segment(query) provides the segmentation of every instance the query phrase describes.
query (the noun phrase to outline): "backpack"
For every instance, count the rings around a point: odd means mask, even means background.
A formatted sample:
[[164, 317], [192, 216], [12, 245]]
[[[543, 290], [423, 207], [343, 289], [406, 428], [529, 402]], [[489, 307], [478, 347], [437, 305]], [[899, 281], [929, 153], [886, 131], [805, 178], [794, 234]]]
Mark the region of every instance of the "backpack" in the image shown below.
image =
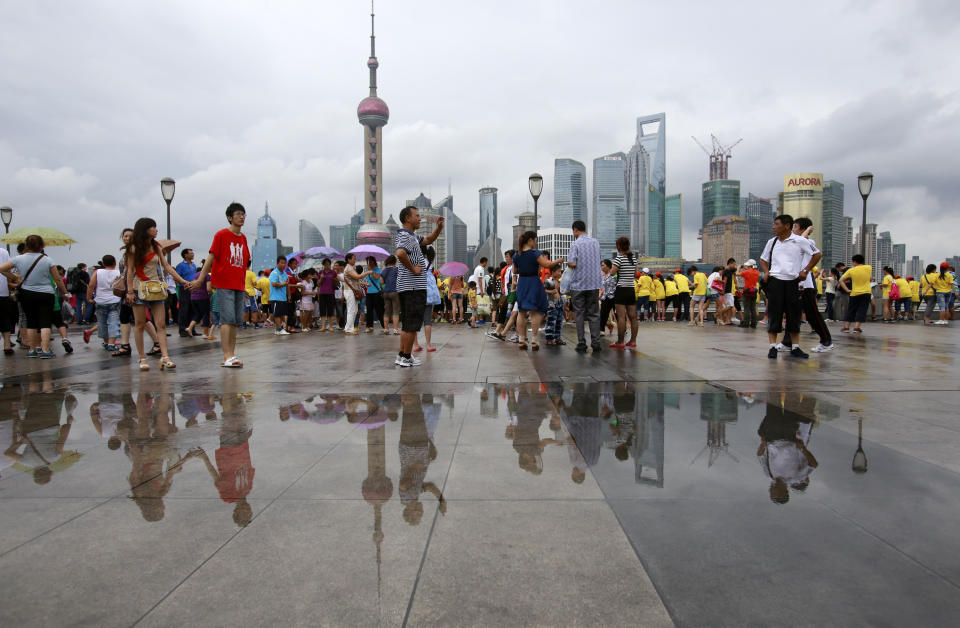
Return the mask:
[[893, 300], [899, 300], [901, 297], [900, 291], [896, 281], [893, 281], [890, 286], [889, 293], [889, 298]]
[[75, 267], [69, 270], [67, 274], [65, 285], [68, 293], [73, 293], [79, 290], [82, 286], [78, 286], [78, 269]]

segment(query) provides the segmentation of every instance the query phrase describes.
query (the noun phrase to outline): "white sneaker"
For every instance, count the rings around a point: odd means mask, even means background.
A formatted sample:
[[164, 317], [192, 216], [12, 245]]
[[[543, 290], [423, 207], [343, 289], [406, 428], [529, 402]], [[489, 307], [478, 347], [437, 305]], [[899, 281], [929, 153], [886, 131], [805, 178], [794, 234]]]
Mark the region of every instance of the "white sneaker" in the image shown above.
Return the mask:
[[421, 360], [415, 356], [411, 356], [409, 359], [411, 366], [418, 366], [422, 364]]
[[410, 359], [408, 359], [402, 356], [398, 355], [395, 361], [395, 365], [403, 367], [413, 367], [413, 364]]
[[730, 324], [733, 325], [739, 325], [741, 321], [737, 318], [731, 318]]
[[948, 321], [942, 320], [938, 320], [933, 322], [933, 325], [947, 325], [949, 324]]
[[292, 335], [286, 329], [282, 329], [277, 331], [276, 332], [275, 330], [274, 335], [280, 336], [287, 335]]
[[811, 351], [819, 353], [832, 351], [835, 347], [835, 345], [831, 343], [830, 345], [824, 345], [821, 343], [812, 348]]

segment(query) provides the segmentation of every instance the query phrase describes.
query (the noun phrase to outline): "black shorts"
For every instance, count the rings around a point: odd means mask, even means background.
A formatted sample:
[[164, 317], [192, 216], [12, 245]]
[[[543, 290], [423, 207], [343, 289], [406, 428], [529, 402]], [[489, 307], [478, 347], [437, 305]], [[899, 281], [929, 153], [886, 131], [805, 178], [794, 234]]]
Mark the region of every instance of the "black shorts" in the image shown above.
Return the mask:
[[26, 328], [36, 330], [50, 328], [53, 321], [54, 293], [38, 292], [24, 289], [20, 289], [17, 296], [19, 302], [22, 307], [25, 314], [27, 323]]
[[18, 320], [19, 314], [16, 301], [9, 297], [0, 297], [0, 332], [12, 333], [15, 329]]
[[424, 314], [426, 309], [426, 290], [411, 290], [399, 292], [400, 304], [400, 316], [401, 328], [403, 332], [416, 332], [420, 331], [423, 325]]
[[121, 325], [126, 324], [134, 324], [134, 316], [132, 306], [128, 304], [122, 300], [119, 311], [119, 319]]
[[319, 294], [316, 296], [318, 307], [318, 316], [323, 317], [331, 317], [336, 316], [335, 300], [333, 294]]
[[288, 303], [285, 301], [270, 301], [271, 314], [275, 317], [284, 317], [288, 316], [289, 312]]
[[615, 291], [614, 298], [614, 305], [620, 305], [629, 306], [637, 304], [637, 297], [634, 288], [618, 286]]

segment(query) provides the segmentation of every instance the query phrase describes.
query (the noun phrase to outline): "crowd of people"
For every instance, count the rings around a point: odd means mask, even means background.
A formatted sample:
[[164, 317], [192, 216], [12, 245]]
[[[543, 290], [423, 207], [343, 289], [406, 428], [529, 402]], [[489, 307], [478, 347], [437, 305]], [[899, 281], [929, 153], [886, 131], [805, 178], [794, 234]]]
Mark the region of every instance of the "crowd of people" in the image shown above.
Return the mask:
[[[800, 326], [807, 323], [820, 342], [811, 350], [824, 353], [835, 348], [828, 323], [843, 321], [840, 332], [861, 335], [866, 319], [888, 322], [922, 320], [926, 324], [946, 326], [954, 317], [959, 278], [950, 264], [928, 265], [922, 277], [902, 277], [887, 267], [878, 283], [862, 255], [854, 255], [850, 267], [841, 262], [828, 269], [820, 268], [821, 254], [812, 235], [815, 226], [805, 217], [778, 216], [760, 260], [728, 260], [725, 266], [652, 271], [643, 265], [627, 237], [618, 237], [614, 254], [604, 259], [598, 240], [588, 235], [583, 220], [572, 223], [574, 238], [566, 258], [555, 259], [537, 247], [537, 232], [527, 231], [496, 267], [481, 257], [470, 276], [442, 276], [434, 266], [434, 242], [443, 230], [442, 217], [427, 237], [417, 236], [421, 221], [417, 208], [404, 207], [393, 253], [380, 262], [370, 255], [361, 266], [353, 253], [301, 269], [299, 258], [278, 257], [273, 268], [252, 270], [249, 244], [242, 232], [247, 212], [236, 202], [226, 209], [227, 226], [216, 233], [205, 257], [198, 261], [193, 248], [180, 249], [181, 261], [173, 268], [157, 236], [157, 222], [147, 216], [122, 232], [119, 254], [105, 253], [91, 271], [82, 263], [67, 272], [46, 254], [41, 236], [29, 236], [12, 259], [0, 248], [0, 323], [6, 356], [14, 355], [14, 337], [30, 358], [54, 358], [51, 342], [56, 330], [66, 353], [73, 352], [67, 324], [81, 325], [87, 344], [95, 334], [112, 357], [131, 356], [136, 346], [139, 370], [150, 371], [149, 357], [158, 356], [160, 370], [177, 368], [169, 353], [166, 326], [176, 324], [181, 338], [220, 339], [223, 368], [243, 367], [236, 353], [237, 329], [270, 328], [277, 337], [310, 332], [400, 335], [395, 365], [408, 368], [422, 363], [417, 353], [437, 351], [431, 340], [433, 323], [489, 328], [485, 336], [518, 345], [520, 351], [539, 351], [541, 331], [547, 345], [564, 346], [563, 324], [576, 325], [576, 352], [635, 349], [638, 345], [640, 324], [669, 321], [703, 327], [712, 311], [714, 325], [755, 328], [764, 323], [770, 340], [769, 356], [809, 357], [800, 347]], [[761, 320], [758, 304], [765, 304]]]

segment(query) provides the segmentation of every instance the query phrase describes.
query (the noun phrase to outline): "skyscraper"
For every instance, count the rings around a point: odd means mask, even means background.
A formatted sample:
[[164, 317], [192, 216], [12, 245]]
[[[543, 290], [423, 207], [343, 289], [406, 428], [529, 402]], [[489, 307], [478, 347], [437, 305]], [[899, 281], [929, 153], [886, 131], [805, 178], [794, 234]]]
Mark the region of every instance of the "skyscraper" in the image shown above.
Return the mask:
[[865, 235], [861, 241], [861, 232], [857, 232], [857, 237], [854, 249], [855, 254], [863, 254], [865, 258], [865, 263], [871, 266], [873, 270], [873, 280], [877, 281], [881, 274], [878, 262], [877, 251], [877, 225], [873, 223], [865, 223], [863, 232]]
[[[784, 188], [779, 209], [780, 213], [791, 215], [795, 219], [801, 217], [806, 217], [810, 218], [817, 232], [823, 235], [823, 205], [824, 193], [823, 178], [821, 173], [796, 173], [784, 175]], [[820, 244], [822, 238], [813, 237]], [[842, 216], [842, 196], [840, 212]], [[835, 184], [840, 186], [842, 191], [842, 184]]]
[[[877, 240], [877, 264], [881, 269], [885, 266], [892, 266], [893, 258], [893, 245], [891, 233], [888, 231], [878, 233]], [[882, 278], [882, 273], [877, 276]]]
[[325, 246], [325, 240], [322, 234], [314, 224], [304, 219], [299, 219], [299, 250], [303, 251], [314, 247]]
[[555, 159], [554, 172], [554, 226], [569, 229], [575, 220], [587, 221], [586, 180], [586, 171], [584, 166], [581, 162], [571, 159], [561, 158]]
[[912, 256], [910, 260], [907, 262], [907, 266], [905, 274], [907, 276], [912, 276], [918, 279], [923, 274], [924, 268], [923, 261], [917, 256]]
[[619, 235], [629, 233], [630, 223], [626, 207], [626, 154], [619, 152], [597, 158], [593, 162], [593, 216], [592, 235], [599, 241], [602, 256], [611, 255], [615, 249], [615, 242]]
[[743, 263], [749, 255], [749, 228], [747, 220], [736, 215], [729, 215], [713, 218], [703, 230], [702, 239], [702, 258], [705, 264], [723, 266], [729, 258], [733, 258], [739, 263]]
[[277, 259], [283, 248], [282, 242], [277, 237], [277, 230], [275, 221], [269, 214], [269, 205], [265, 203], [264, 215], [257, 220], [257, 236], [251, 252], [251, 269], [255, 272], [274, 267]]
[[834, 264], [841, 261], [849, 265], [853, 254], [855, 253], [853, 239], [853, 218], [850, 216], [844, 216], [844, 232], [845, 252], [843, 256], [835, 261]]
[[[629, 236], [632, 249], [641, 255], [648, 255], [649, 245], [651, 237], [649, 226], [651, 191], [655, 189], [651, 183], [650, 174], [651, 162], [650, 155], [641, 143], [638, 135], [626, 158], [626, 201], [629, 224]], [[662, 240], [662, 233], [656, 233], [653, 238]]]
[[364, 128], [363, 156], [364, 170], [363, 174], [364, 202], [363, 226], [357, 231], [356, 238], [358, 242], [390, 248], [392, 244], [389, 231], [381, 224], [381, 217], [383, 196], [382, 183], [382, 128], [388, 123], [389, 111], [386, 103], [377, 96], [377, 71], [379, 64], [375, 53], [374, 14], [371, 2], [371, 20], [370, 53], [367, 63], [370, 83], [368, 96], [362, 100], [358, 107], [357, 113], [359, 122]]
[[479, 245], [482, 246], [491, 236], [496, 237], [498, 232], [498, 217], [497, 188], [493, 187], [485, 187], [479, 189]]
[[632, 206], [627, 205], [631, 211], [637, 210], [630, 218], [636, 221], [631, 223], [631, 241], [634, 249], [646, 255], [662, 257], [664, 253], [664, 245], [666, 181], [666, 162], [665, 157], [666, 137], [665, 112], [637, 117], [637, 131], [635, 144], [643, 148], [649, 158], [647, 172], [647, 185], [637, 188], [638, 193], [645, 189], [648, 195], [644, 202], [638, 197], [636, 201], [631, 200]]
[[770, 199], [757, 196], [751, 193], [742, 200], [742, 209], [741, 216], [746, 219], [749, 227], [750, 240], [749, 249], [749, 257], [755, 260], [759, 260], [766, 243], [773, 235], [773, 224], [775, 213]]
[[844, 184], [831, 180], [826, 180], [823, 186], [822, 215], [822, 224], [814, 224], [815, 231], [813, 236], [814, 240], [818, 243], [822, 253], [822, 259], [820, 264], [822, 268], [830, 267], [841, 261], [846, 261], [846, 244], [845, 223], [843, 211], [844, 205]]
[[662, 257], [671, 258], [682, 258], [682, 194], [666, 195], [664, 205], [664, 248], [662, 253]]
[[892, 245], [892, 261], [890, 265], [893, 267], [895, 275], [904, 275], [906, 264], [906, 244], [900, 243]]
[[703, 229], [714, 218], [721, 216], [740, 216], [740, 180], [718, 179], [702, 183], [702, 225]]

